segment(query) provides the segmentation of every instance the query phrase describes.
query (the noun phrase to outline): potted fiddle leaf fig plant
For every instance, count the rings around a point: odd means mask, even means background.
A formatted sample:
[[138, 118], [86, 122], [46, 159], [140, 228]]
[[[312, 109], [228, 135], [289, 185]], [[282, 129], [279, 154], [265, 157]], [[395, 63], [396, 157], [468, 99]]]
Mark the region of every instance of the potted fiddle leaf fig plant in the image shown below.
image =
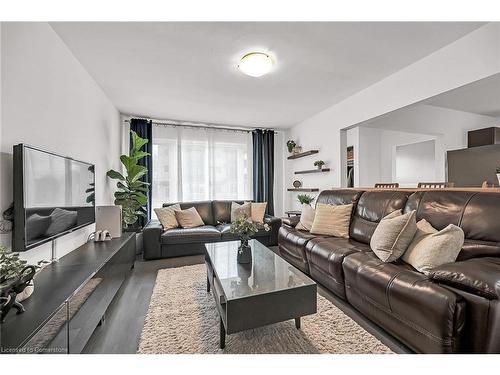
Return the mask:
[[109, 170], [106, 175], [112, 179], [118, 180], [117, 185], [118, 190], [114, 193], [115, 199], [114, 204], [122, 206], [123, 227], [125, 230], [130, 229], [137, 225], [139, 217], [147, 217], [147, 211], [146, 206], [148, 202], [147, 192], [150, 184], [139, 180], [148, 173], [148, 169], [144, 166], [138, 164], [141, 159], [151, 154], [141, 150], [149, 141], [142, 138], [135, 132], [131, 130], [131, 139], [132, 145], [130, 155], [121, 155], [120, 160], [124, 167], [125, 175], [115, 170]]

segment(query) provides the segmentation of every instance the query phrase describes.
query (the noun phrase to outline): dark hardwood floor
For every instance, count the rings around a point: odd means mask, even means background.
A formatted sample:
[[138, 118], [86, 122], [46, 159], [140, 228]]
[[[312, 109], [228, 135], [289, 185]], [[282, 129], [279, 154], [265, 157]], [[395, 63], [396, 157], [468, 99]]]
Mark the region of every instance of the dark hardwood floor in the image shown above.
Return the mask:
[[[103, 324], [97, 327], [85, 348], [83, 353], [106, 354], [131, 354], [136, 353], [145, 318], [147, 313], [158, 269], [172, 268], [205, 263], [202, 255], [177, 258], [165, 259], [153, 261], [145, 261], [138, 259], [133, 270], [110, 306], [108, 310]], [[318, 285], [318, 292], [333, 303], [366, 330], [376, 337], [396, 353], [410, 353], [410, 350], [358, 313], [351, 307], [336, 297], [330, 292]]]

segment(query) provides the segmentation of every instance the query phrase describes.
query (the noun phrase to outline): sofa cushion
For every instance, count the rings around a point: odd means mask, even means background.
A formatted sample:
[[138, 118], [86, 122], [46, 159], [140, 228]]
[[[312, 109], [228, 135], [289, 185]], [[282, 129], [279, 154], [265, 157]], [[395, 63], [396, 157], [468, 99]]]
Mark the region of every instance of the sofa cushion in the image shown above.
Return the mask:
[[251, 218], [253, 222], [262, 223], [264, 222], [264, 218], [267, 206], [267, 202], [262, 202], [256, 203], [252, 202], [251, 205]]
[[231, 202], [231, 222], [234, 222], [244, 217], [248, 219], [252, 218], [251, 217], [251, 202], [246, 202], [242, 204], [239, 204], [235, 202]]
[[310, 231], [312, 227], [314, 221], [315, 215], [315, 210], [311, 205], [307, 204], [303, 204], [302, 207], [301, 211], [301, 215], [299, 217], [299, 223], [296, 224], [296, 229], [307, 231]]
[[181, 209], [179, 204], [175, 204], [167, 207], [155, 208], [154, 207], [154, 211], [158, 219], [162, 225], [165, 230], [179, 227], [179, 224], [177, 220], [175, 215], [175, 211]]
[[163, 244], [172, 244], [191, 243], [208, 242], [221, 239], [221, 235], [220, 231], [213, 226], [207, 225], [194, 228], [178, 228], [166, 230], [161, 236], [160, 242]]
[[178, 210], [174, 211], [175, 213], [176, 219], [180, 226], [185, 229], [190, 228], [194, 228], [199, 227], [205, 225], [201, 217], [195, 208], [191, 206], [191, 208], [183, 210]]
[[450, 263], [438, 267], [432, 270], [429, 275], [434, 281], [455, 287], [458, 289], [464, 290], [473, 294], [481, 296], [491, 300], [500, 298], [500, 258], [490, 257], [470, 259], [466, 261]]
[[239, 204], [243, 204], [245, 202], [243, 201], [220, 200], [214, 200], [212, 203], [213, 214], [215, 222], [215, 224], [227, 223], [231, 223], [231, 205], [233, 201]]
[[344, 274], [342, 267], [342, 263], [346, 256], [361, 251], [366, 252], [371, 250], [368, 245], [349, 239], [330, 237], [312, 238], [306, 245], [306, 254], [311, 276], [330, 290], [345, 300]]
[[369, 191], [362, 194], [358, 201], [353, 213], [350, 228], [350, 237], [357, 241], [369, 244], [372, 235], [374, 231], [381, 219], [390, 213], [404, 208], [408, 197], [410, 193], [398, 191]]
[[414, 271], [403, 263], [384, 263], [371, 252], [359, 252], [347, 256], [343, 263], [347, 301], [374, 322], [418, 352], [435, 353], [446, 353], [456, 351], [460, 344], [460, 334], [464, 324], [465, 316], [465, 306], [461, 297], [433, 282], [427, 276]]
[[292, 264], [304, 272], [308, 273], [309, 271], [305, 251], [305, 246], [309, 240], [323, 236], [318, 236], [305, 231], [301, 231], [291, 227], [283, 226], [279, 229], [278, 236], [278, 240], [280, 255]]

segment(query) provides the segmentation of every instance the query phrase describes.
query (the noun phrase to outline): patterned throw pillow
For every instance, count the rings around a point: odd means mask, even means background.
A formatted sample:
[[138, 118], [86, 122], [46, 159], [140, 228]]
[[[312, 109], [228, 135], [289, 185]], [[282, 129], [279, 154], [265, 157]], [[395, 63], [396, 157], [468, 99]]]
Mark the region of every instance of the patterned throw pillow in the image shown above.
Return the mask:
[[349, 227], [353, 204], [343, 205], [331, 205], [318, 203], [316, 207], [314, 219], [310, 233], [315, 234], [327, 235], [345, 238], [349, 238]]
[[384, 217], [377, 226], [371, 238], [370, 246], [375, 255], [384, 262], [392, 262], [400, 258], [409, 246], [417, 230], [416, 219], [416, 211], [414, 210], [403, 215], [400, 209]]
[[181, 210], [180, 204], [175, 204], [167, 207], [157, 208], [154, 209], [158, 219], [162, 225], [165, 230], [171, 229], [179, 227], [179, 223], [177, 221], [175, 214], [175, 210]]
[[232, 202], [231, 207], [231, 222], [234, 222], [240, 218], [244, 216], [248, 218], [251, 218], [252, 214], [251, 213], [251, 202], [246, 202], [242, 204], [239, 204], [235, 202]]

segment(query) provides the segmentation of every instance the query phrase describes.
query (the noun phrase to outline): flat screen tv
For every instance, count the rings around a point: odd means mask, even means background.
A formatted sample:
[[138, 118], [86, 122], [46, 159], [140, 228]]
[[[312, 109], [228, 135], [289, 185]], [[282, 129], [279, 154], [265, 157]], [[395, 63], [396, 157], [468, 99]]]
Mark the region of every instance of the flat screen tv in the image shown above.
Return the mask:
[[95, 222], [95, 165], [22, 144], [14, 146], [13, 154], [14, 188], [14, 216], [13, 251], [26, 251], [49, 241]]

